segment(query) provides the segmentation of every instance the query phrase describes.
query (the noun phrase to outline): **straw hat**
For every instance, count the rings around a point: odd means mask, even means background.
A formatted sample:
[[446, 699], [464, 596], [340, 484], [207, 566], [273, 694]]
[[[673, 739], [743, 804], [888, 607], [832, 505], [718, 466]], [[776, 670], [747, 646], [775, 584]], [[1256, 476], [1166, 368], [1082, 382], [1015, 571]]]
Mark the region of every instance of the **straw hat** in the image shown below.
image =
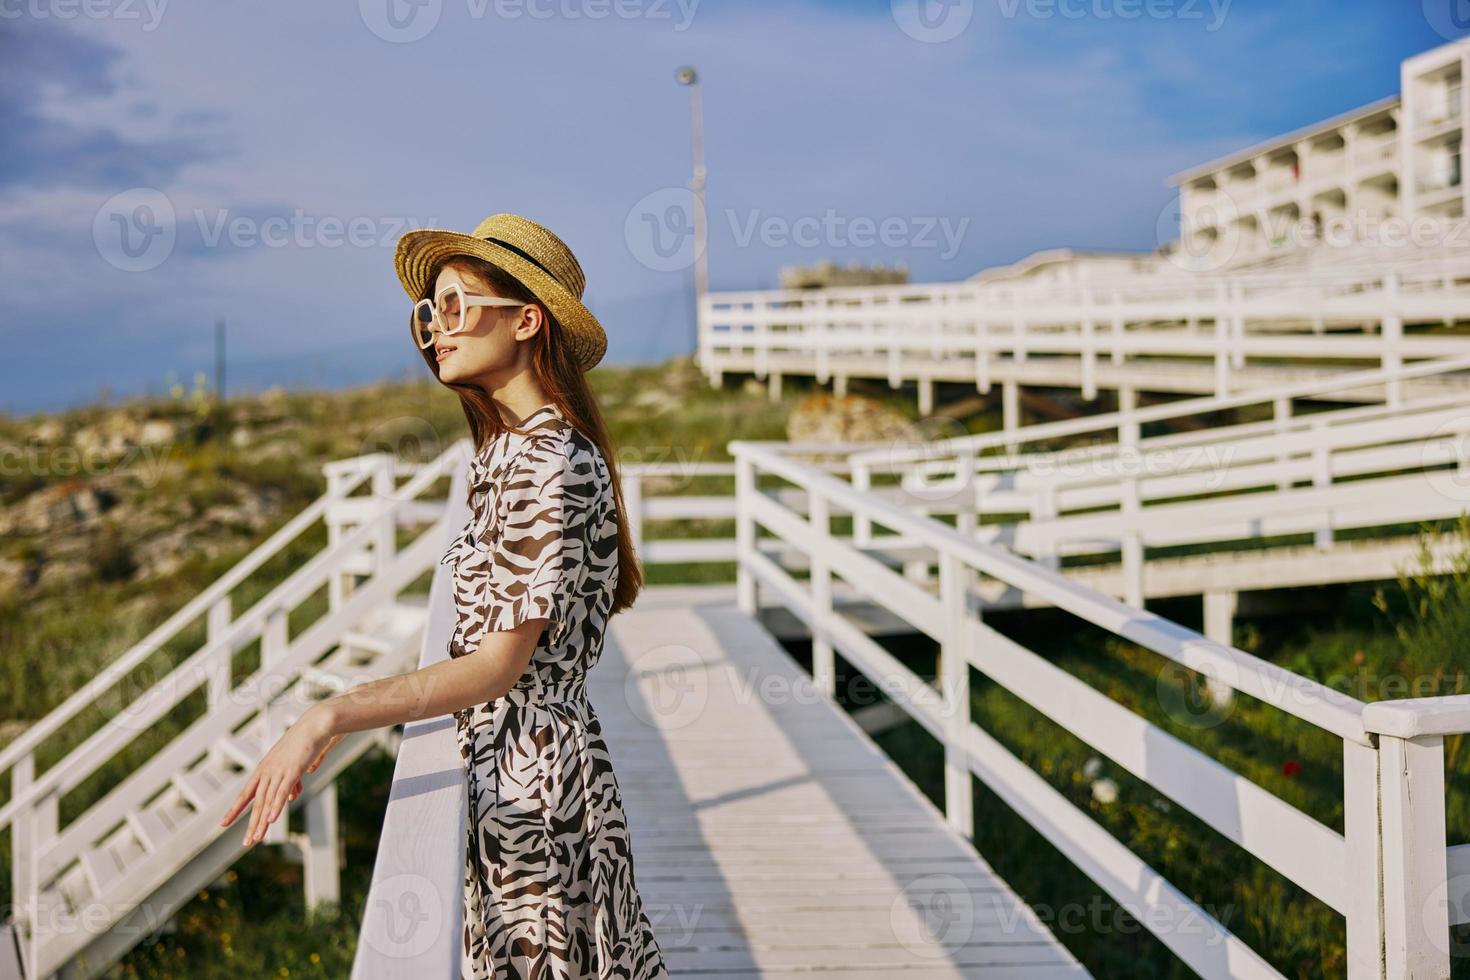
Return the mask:
[[467, 255], [489, 261], [507, 271], [545, 305], [563, 328], [565, 344], [585, 372], [599, 362], [606, 350], [607, 337], [598, 319], [580, 302], [585, 288], [585, 274], [568, 246], [548, 229], [522, 216], [502, 213], [487, 217], [469, 234], [437, 229], [414, 229], [399, 237], [394, 257], [396, 273], [413, 301], [425, 297], [434, 265], [444, 258], [455, 255]]

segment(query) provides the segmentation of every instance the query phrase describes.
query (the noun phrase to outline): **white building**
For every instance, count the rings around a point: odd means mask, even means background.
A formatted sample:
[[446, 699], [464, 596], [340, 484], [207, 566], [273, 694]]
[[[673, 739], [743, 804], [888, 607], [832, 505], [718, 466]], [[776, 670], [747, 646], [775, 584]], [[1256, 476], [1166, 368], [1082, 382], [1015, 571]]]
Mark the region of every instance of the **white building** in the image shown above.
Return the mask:
[[1176, 174], [1169, 180], [1180, 192], [1181, 241], [1178, 247], [1210, 268], [1253, 261], [1284, 247], [1319, 244], [1393, 245], [1409, 234], [1412, 246], [1432, 248], [1447, 219], [1461, 219], [1467, 211], [1460, 161], [1463, 121], [1470, 108], [1462, 81], [1470, 54], [1470, 38], [1409, 58], [1401, 65], [1401, 93]]

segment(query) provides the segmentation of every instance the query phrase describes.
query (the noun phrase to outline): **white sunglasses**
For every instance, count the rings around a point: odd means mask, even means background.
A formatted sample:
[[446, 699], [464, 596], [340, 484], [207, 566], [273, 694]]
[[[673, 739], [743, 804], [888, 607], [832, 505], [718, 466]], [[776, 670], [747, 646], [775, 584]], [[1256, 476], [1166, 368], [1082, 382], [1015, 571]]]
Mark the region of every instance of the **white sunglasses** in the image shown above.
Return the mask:
[[459, 283], [451, 283], [438, 293], [437, 300], [422, 299], [414, 305], [411, 328], [415, 341], [420, 348], [425, 349], [433, 344], [435, 325], [443, 335], [452, 335], [464, 329], [466, 310], [471, 307], [519, 307], [527, 304], [523, 301], [499, 297], [467, 294]]

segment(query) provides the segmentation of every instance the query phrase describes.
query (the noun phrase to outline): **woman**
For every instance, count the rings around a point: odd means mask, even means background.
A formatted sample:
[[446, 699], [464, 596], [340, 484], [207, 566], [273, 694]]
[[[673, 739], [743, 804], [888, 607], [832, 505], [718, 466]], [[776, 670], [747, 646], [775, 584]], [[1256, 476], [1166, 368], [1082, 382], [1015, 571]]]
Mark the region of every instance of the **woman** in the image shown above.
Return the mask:
[[310, 707], [267, 753], [223, 820], [226, 826], [254, 799], [245, 844], [252, 845], [301, 791], [301, 774], [313, 771], [344, 734], [453, 712], [469, 790], [461, 970], [464, 979], [667, 980], [666, 967], [636, 887], [622, 800], [599, 722], [585, 694], [585, 673], [599, 660], [608, 617], [633, 603], [643, 579], [621, 518], [622, 497], [605, 426], [585, 375], [606, 350], [606, 335], [582, 302], [584, 274], [568, 247], [548, 230], [520, 216], [502, 214], [489, 217], [470, 235], [434, 230], [415, 230], [401, 237], [394, 257], [399, 277], [415, 304], [410, 329], [432, 372], [459, 395], [477, 449], [469, 467], [470, 519], [441, 560], [452, 564], [456, 621], [448, 659], [412, 673], [367, 683]]

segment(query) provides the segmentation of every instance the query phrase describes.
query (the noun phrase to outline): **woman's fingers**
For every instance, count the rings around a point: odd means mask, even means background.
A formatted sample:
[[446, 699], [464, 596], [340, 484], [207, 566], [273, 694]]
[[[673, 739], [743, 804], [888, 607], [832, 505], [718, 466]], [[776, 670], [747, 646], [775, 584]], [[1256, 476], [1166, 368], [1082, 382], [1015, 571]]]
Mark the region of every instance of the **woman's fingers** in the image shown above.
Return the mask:
[[234, 821], [253, 796], [260, 777], [257, 771], [243, 788], [221, 821], [220, 826], [227, 827]]
[[250, 826], [244, 841], [247, 846], [252, 844], [262, 836], [268, 822], [264, 819], [277, 786], [280, 780], [279, 776], [272, 775], [261, 791], [257, 792], [255, 801], [252, 807]]

